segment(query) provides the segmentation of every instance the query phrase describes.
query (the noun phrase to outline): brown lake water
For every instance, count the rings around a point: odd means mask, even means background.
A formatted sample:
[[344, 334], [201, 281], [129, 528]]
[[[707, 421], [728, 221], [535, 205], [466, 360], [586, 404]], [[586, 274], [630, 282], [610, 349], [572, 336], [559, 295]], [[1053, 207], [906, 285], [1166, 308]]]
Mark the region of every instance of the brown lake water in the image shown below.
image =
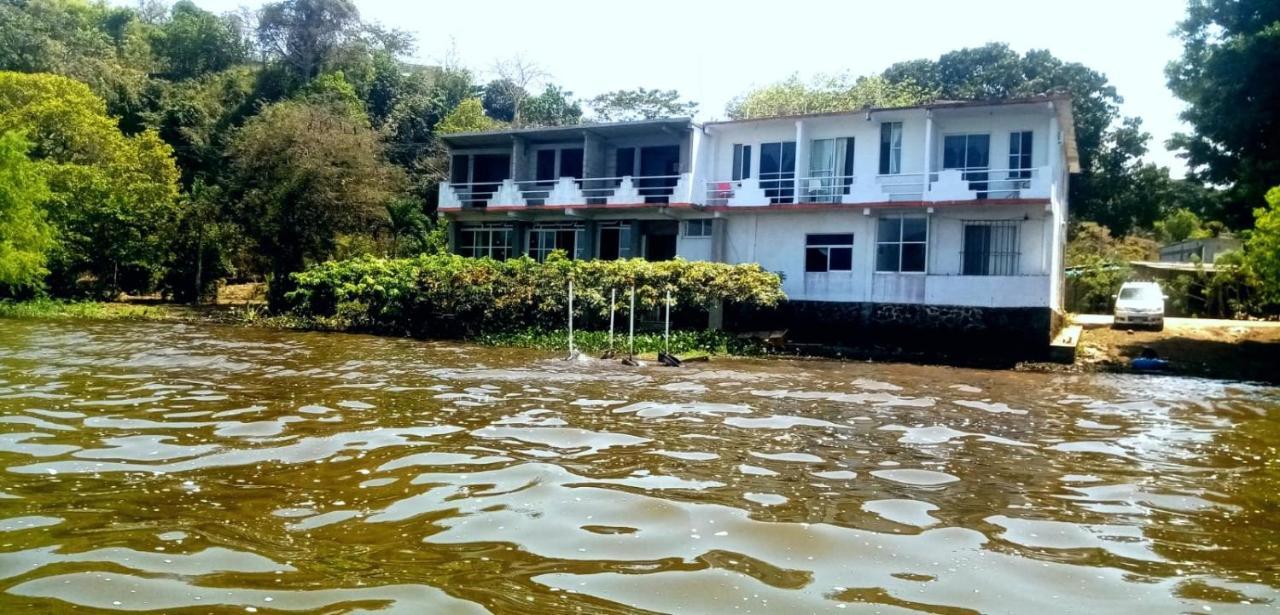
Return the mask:
[[545, 353], [383, 338], [160, 323], [0, 321], [0, 613], [82, 612], [711, 613], [1232, 613], [1273, 612], [1280, 603], [1280, 388], [1170, 377], [1023, 373], [890, 364], [730, 359], [672, 368], [567, 363]]

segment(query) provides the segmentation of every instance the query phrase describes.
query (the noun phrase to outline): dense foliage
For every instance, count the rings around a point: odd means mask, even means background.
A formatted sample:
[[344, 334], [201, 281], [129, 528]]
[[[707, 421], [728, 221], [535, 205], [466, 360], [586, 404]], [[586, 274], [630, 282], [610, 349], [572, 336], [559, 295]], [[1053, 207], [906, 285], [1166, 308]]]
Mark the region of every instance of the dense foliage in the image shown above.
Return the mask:
[[1183, 55], [1167, 68], [1168, 83], [1173, 93], [1187, 103], [1181, 117], [1192, 126], [1192, 133], [1177, 135], [1170, 144], [1184, 152], [1195, 178], [1228, 187], [1220, 218], [1233, 228], [1248, 227], [1251, 211], [1262, 202], [1268, 189], [1280, 182], [1280, 75], [1280, 4], [1274, 0], [1190, 0], [1187, 18], [1180, 24], [1179, 33], [1184, 44]]
[[568, 281], [575, 281], [575, 312], [584, 322], [607, 323], [610, 291], [617, 289], [619, 305], [627, 303], [630, 289], [635, 288], [638, 313], [659, 307], [670, 290], [675, 307], [705, 311], [718, 301], [768, 307], [783, 299], [780, 277], [757, 266], [681, 261], [649, 262], [637, 259], [612, 261], [570, 261], [557, 254], [540, 264], [526, 257], [504, 261], [465, 258], [452, 255], [430, 255], [390, 261], [371, 257], [322, 263], [294, 276], [296, 287], [287, 297], [292, 313], [305, 317], [337, 317], [359, 328], [421, 336], [457, 335], [508, 332], [530, 327], [552, 330], [566, 327]]
[[39, 288], [47, 271], [46, 266], [48, 253], [54, 244], [53, 232], [39, 206], [47, 196], [47, 188], [43, 177], [36, 164], [27, 158], [28, 143], [20, 134], [13, 132], [0, 133], [0, 294], [17, 295], [28, 294]]

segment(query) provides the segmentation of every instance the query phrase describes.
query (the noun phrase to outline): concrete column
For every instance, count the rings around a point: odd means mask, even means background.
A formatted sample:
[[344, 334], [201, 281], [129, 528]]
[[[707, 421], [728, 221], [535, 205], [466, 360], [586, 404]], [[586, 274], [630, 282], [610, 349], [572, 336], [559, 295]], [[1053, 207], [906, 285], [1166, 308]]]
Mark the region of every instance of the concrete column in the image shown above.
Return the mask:
[[459, 221], [450, 219], [440, 216], [440, 220], [448, 220], [447, 232], [446, 235], [448, 253], [453, 254], [457, 254], [461, 231]]
[[584, 260], [592, 260], [597, 258], [596, 243], [598, 223], [592, 220], [588, 220], [583, 223], [583, 232], [582, 236], [583, 244], [583, 248], [582, 252]]
[[687, 132], [685, 132], [680, 142], [679, 165], [679, 174], [691, 173], [693, 168], [693, 162], [692, 160], [694, 152], [692, 145], [692, 135]]
[[807, 176], [809, 164], [809, 145], [807, 141], [805, 126], [803, 120], [796, 120], [796, 138], [795, 183], [793, 202], [800, 202], [803, 198], [804, 193], [802, 189], [803, 185], [803, 177]]
[[590, 132], [585, 132], [584, 137], [583, 155], [584, 161], [583, 173], [584, 178], [599, 177], [605, 177], [604, 142], [600, 137]]
[[712, 218], [711, 250], [710, 259], [713, 262], [726, 262], [727, 226], [727, 219], [723, 218]]
[[924, 200], [931, 200], [930, 195], [930, 178], [932, 169], [933, 143], [933, 119], [931, 110], [926, 110], [925, 132], [924, 143], [924, 154], [923, 159], [924, 163], [923, 173], [924, 191], [923, 196]]
[[518, 136], [512, 136], [511, 171], [510, 177], [517, 182], [526, 181], [532, 178], [531, 175], [528, 161], [526, 140], [522, 137]]

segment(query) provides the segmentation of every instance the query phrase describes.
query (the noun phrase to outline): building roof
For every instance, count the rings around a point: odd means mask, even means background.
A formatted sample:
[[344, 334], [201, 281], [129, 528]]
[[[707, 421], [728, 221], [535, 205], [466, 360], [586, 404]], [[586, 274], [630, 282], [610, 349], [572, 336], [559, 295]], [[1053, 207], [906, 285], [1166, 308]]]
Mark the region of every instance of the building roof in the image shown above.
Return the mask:
[[491, 131], [469, 132], [440, 135], [441, 140], [451, 147], [467, 147], [510, 146], [513, 137], [520, 137], [529, 142], [555, 142], [579, 137], [586, 133], [594, 133], [604, 137], [616, 137], [639, 136], [651, 134], [656, 130], [676, 133], [687, 132], [694, 125], [691, 118], [684, 117], [618, 122], [581, 124], [569, 126], [516, 128]]

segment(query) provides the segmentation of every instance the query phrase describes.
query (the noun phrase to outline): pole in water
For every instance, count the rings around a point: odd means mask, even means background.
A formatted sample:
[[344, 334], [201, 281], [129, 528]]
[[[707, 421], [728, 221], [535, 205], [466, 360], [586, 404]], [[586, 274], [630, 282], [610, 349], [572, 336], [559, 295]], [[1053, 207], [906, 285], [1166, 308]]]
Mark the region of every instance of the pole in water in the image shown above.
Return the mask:
[[610, 308], [609, 337], [609, 351], [612, 352], [614, 345], [614, 333], [616, 294], [616, 288], [611, 289]]
[[671, 299], [671, 294], [669, 288], [666, 293], [666, 307], [664, 331], [664, 349], [666, 353], [670, 354], [669, 334], [670, 336], [670, 321]]
[[630, 356], [634, 356], [634, 340], [635, 318], [635, 287], [632, 285], [630, 292], [630, 307], [629, 318], [630, 322], [629, 326], [628, 349], [628, 353]]
[[573, 307], [574, 299], [573, 282], [571, 278], [568, 283], [568, 346], [569, 358], [572, 359], [575, 352], [574, 346], [573, 329]]

